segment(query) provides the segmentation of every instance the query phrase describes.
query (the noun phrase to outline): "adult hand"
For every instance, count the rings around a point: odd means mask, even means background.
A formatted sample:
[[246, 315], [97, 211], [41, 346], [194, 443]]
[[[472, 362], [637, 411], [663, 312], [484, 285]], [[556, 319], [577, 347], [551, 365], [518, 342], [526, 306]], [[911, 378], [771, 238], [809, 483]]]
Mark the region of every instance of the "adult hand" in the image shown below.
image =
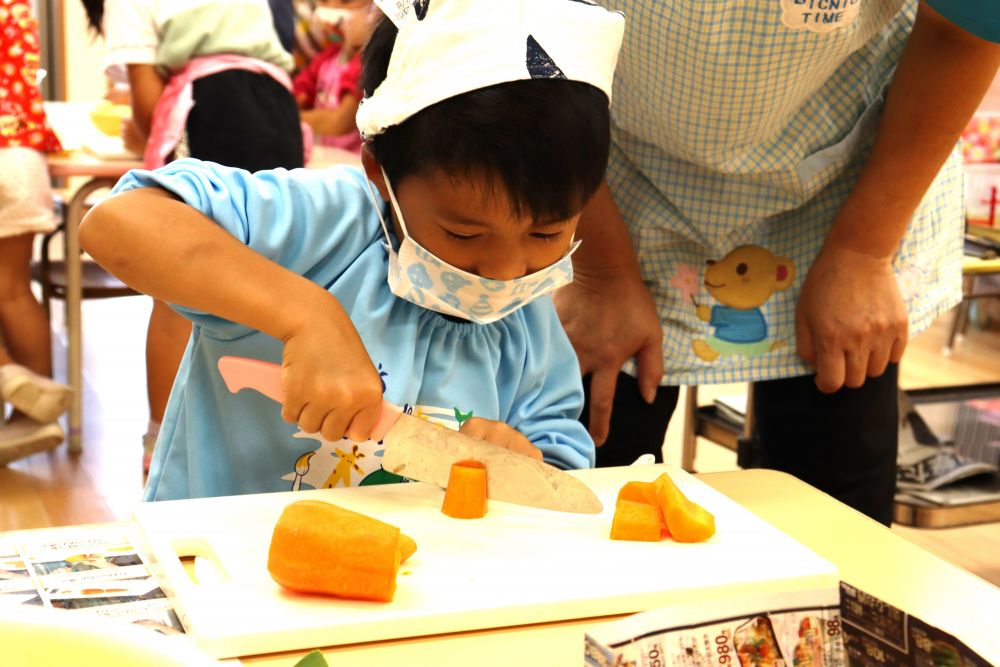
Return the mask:
[[282, 364], [282, 383], [285, 397], [282, 409], [282, 418], [309, 433], [320, 432], [325, 440], [336, 441], [345, 436], [356, 441], [368, 440], [381, 413], [382, 403], [382, 381], [356, 331], [337, 303], [334, 313], [320, 313], [315, 320], [306, 321], [285, 341]]
[[883, 258], [836, 246], [825, 246], [809, 270], [797, 303], [796, 320], [798, 352], [803, 359], [817, 369], [816, 385], [823, 392], [835, 392], [843, 386], [854, 388], [861, 386], [867, 377], [876, 377], [883, 373], [890, 362], [899, 362], [905, 349], [908, 335], [908, 318], [891, 265], [891, 258]]
[[544, 458], [542, 452], [536, 447], [521, 433], [506, 423], [477, 417], [472, 417], [462, 423], [460, 432], [471, 437], [477, 438], [498, 446], [540, 461]]
[[629, 358], [635, 357], [638, 365], [637, 381], [644, 400], [652, 402], [663, 373], [661, 324], [652, 297], [637, 275], [633, 277], [607, 273], [593, 274], [577, 269], [572, 283], [557, 292], [554, 299], [563, 326], [578, 356], [582, 375], [590, 375], [590, 421], [588, 429], [596, 444], [601, 447], [608, 435], [618, 373]]

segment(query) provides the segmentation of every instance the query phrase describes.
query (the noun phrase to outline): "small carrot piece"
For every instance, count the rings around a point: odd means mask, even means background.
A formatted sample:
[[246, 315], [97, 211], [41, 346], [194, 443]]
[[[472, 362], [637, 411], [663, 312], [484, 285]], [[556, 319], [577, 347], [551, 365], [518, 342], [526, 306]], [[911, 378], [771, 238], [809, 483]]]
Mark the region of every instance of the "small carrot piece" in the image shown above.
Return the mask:
[[464, 519], [481, 518], [487, 513], [487, 471], [485, 465], [478, 461], [467, 460], [457, 462], [452, 465], [441, 511], [447, 516]]
[[665, 536], [670, 536], [665, 520], [660, 511], [660, 505], [657, 499], [654, 482], [631, 481], [624, 484], [619, 491], [616, 501], [627, 500], [635, 502], [644, 503], [655, 507], [660, 515], [660, 520], [661, 532]]
[[709, 539], [715, 532], [715, 523], [714, 516], [702, 507], [687, 498], [674, 483], [670, 477], [664, 473], [659, 476], [654, 482], [657, 499], [663, 516], [673, 539], [679, 542], [700, 542]]
[[612, 540], [643, 541], [659, 541], [661, 537], [660, 521], [661, 521], [660, 513], [658, 509], [644, 502], [637, 502], [625, 499], [617, 501], [611, 528], [610, 536]]
[[398, 528], [370, 517], [322, 501], [305, 500], [294, 502], [285, 507], [274, 528], [268, 558], [268, 571], [277, 583], [295, 591], [328, 594], [351, 599], [390, 601], [393, 597], [396, 585], [396, 577], [402, 555], [409, 546], [401, 542], [401, 534]]

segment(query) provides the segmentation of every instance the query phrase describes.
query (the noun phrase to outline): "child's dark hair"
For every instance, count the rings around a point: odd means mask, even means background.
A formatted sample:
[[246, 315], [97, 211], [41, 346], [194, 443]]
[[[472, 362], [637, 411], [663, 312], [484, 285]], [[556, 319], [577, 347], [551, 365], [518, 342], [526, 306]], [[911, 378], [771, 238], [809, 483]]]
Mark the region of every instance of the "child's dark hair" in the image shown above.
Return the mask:
[[[394, 184], [404, 177], [439, 170], [454, 176], [483, 175], [494, 178], [505, 187], [513, 215], [540, 221], [566, 220], [579, 212], [603, 179], [607, 165], [610, 137], [610, 119], [607, 96], [599, 89], [588, 84], [562, 79], [532, 79], [503, 83], [457, 95], [426, 108], [368, 141], [368, 146]], [[391, 21], [382, 16], [363, 52], [360, 85], [366, 97], [385, 79], [397, 32]]]
[[81, 0], [86, 13], [89, 27], [92, 32], [97, 35], [103, 34], [102, 26], [104, 11], [104, 0]]

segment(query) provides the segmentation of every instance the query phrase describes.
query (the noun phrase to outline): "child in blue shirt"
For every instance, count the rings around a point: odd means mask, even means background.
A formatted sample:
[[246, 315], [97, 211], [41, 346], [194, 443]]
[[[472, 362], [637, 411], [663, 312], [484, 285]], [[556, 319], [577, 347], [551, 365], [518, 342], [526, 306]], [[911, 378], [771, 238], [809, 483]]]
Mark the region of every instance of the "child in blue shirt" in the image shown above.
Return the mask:
[[[394, 10], [379, 23], [364, 53], [359, 126], [365, 139], [362, 169], [244, 171], [193, 160], [180, 160], [156, 171], [131, 171], [81, 225], [81, 242], [94, 258], [129, 285], [175, 305], [195, 325], [168, 404], [145, 495], [147, 501], [395, 481], [379, 464], [381, 443], [369, 440], [384, 398], [410, 412], [563, 468], [590, 467], [595, 445], [578, 420], [583, 398], [577, 360], [547, 295], [572, 277], [570, 257], [578, 214], [602, 179], [608, 156], [610, 87], [622, 33], [622, 17], [589, 4], [559, 0], [518, 0], [501, 16], [491, 4], [465, 0], [433, 0]], [[219, 373], [218, 360], [229, 355], [282, 363], [283, 405], [254, 392], [231, 393]]]

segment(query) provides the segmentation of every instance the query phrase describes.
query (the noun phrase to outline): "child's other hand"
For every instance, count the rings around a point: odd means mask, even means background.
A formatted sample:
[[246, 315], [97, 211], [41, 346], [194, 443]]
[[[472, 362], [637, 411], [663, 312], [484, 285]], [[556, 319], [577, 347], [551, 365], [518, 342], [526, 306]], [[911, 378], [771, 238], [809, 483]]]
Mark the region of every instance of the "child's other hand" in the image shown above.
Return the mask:
[[382, 387], [380, 378], [353, 326], [348, 329], [326, 326], [313, 325], [305, 327], [306, 333], [290, 336], [285, 342], [282, 366], [282, 381], [285, 398], [282, 408], [282, 417], [285, 421], [297, 424], [306, 433], [320, 433], [328, 441], [339, 441], [343, 436], [358, 442], [368, 440], [382, 409]]
[[477, 438], [498, 446], [541, 461], [543, 456], [540, 450], [536, 447], [523, 435], [506, 423], [476, 417], [472, 417], [465, 421], [460, 428], [460, 432], [468, 436]]

